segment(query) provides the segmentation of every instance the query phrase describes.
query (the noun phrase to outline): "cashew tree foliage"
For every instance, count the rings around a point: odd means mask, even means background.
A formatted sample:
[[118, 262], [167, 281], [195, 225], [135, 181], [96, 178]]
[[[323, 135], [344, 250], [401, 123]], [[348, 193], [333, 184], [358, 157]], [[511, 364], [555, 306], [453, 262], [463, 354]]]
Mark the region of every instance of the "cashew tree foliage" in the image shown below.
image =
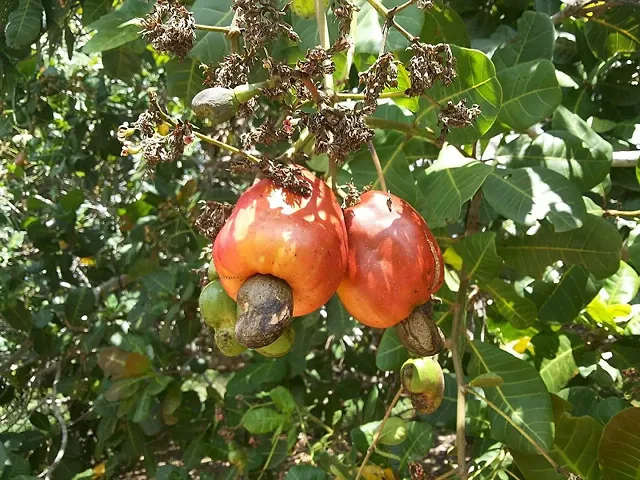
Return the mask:
[[[2, 0], [0, 14], [0, 478], [305, 479], [640, 479], [640, 312], [638, 296], [640, 285], [640, 5], [634, 0], [189, 0]], [[210, 279], [212, 242], [242, 194], [257, 178], [268, 178], [298, 194], [303, 188], [289, 165], [300, 164], [327, 183], [345, 209], [368, 189], [387, 191], [411, 205], [425, 220], [442, 250], [444, 281], [425, 321], [445, 336], [431, 360], [416, 358], [411, 330], [370, 328], [354, 320], [336, 295], [317, 310], [294, 319], [283, 356], [241, 348], [230, 352], [202, 317], [198, 299]], [[444, 381], [435, 409], [421, 409], [404, 367], [442, 369]]]

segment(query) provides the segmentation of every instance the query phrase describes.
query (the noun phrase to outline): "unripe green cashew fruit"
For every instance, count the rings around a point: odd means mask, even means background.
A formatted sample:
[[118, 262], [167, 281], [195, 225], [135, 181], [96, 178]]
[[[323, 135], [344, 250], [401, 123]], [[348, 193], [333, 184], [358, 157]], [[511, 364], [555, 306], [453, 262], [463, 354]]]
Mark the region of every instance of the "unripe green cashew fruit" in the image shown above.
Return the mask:
[[242, 85], [234, 88], [216, 87], [212, 87], [201, 91], [195, 95], [192, 101], [192, 109], [196, 116], [206, 118], [215, 124], [226, 122], [236, 115], [240, 105], [249, 101], [260, 93], [260, 89], [269, 85], [269, 82], [260, 82], [262, 83]]
[[207, 273], [209, 281], [211, 282], [218, 279], [220, 277], [219, 276], [215, 267], [215, 264], [212, 259], [209, 265]]
[[236, 356], [246, 351], [248, 349], [240, 344], [235, 337], [235, 327], [222, 327], [215, 330], [214, 339], [218, 348], [222, 354], [228, 357]]
[[264, 347], [255, 349], [255, 351], [266, 357], [282, 357], [291, 351], [295, 338], [295, 329], [290, 325], [281, 336], [277, 338], [274, 342]]
[[403, 365], [401, 371], [401, 380], [404, 388], [410, 395], [411, 400], [414, 406], [419, 412], [429, 414], [437, 410], [441, 403], [444, 397], [444, 374], [438, 362], [431, 358], [418, 358], [407, 360]]
[[235, 302], [226, 292], [223, 288], [219, 280], [215, 280], [206, 285], [202, 291], [199, 300], [199, 306], [202, 317], [209, 326], [215, 329], [226, 327], [227, 328], [234, 328], [237, 320], [237, 307]]

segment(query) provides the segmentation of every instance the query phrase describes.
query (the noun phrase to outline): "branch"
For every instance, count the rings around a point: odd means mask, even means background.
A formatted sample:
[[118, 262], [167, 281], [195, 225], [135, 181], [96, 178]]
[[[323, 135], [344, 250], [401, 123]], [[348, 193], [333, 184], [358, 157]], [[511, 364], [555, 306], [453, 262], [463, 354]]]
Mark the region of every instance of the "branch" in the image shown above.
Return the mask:
[[60, 425], [62, 438], [58, 452], [51, 465], [38, 476], [40, 478], [44, 477], [47, 480], [52, 480], [52, 474], [62, 460], [64, 456], [68, 440], [68, 430], [64, 418], [56, 401], [57, 393], [57, 386], [61, 375], [62, 359], [58, 363], [55, 378], [52, 387], [52, 391], [50, 403], [55, 417], [59, 424]]
[[615, 217], [621, 216], [622, 217], [640, 217], [640, 210], [627, 211], [610, 209], [612, 210], [606, 210], [603, 212], [604, 216]]
[[437, 139], [435, 133], [430, 129], [426, 127], [418, 127], [407, 123], [384, 119], [381, 118], [368, 116], [365, 120], [367, 126], [374, 128], [395, 130], [403, 133], [409, 137], [419, 137], [435, 145], [438, 145]]
[[640, 158], [640, 150], [630, 150], [628, 151], [617, 151], [613, 152], [612, 168], [625, 168], [636, 167]]
[[387, 188], [383, 172], [379, 158], [379, 157], [373, 143], [370, 139], [367, 143], [367, 146], [370, 152], [377, 174], [378, 178], [382, 191], [387, 192]]
[[195, 28], [200, 30], [212, 32], [216, 32], [223, 33], [228, 35], [231, 31], [231, 27], [210, 26], [208, 25], [197, 24], [196, 23]]
[[[328, 28], [324, 0], [315, 0], [316, 21], [317, 21], [321, 47], [325, 50], [329, 50], [331, 48]], [[324, 78], [325, 90], [330, 91], [334, 90], [333, 78], [333, 74], [325, 74]]]
[[97, 300], [99, 300], [104, 297], [110, 293], [126, 288], [128, 284], [132, 281], [129, 275], [124, 274], [113, 278], [101, 284], [94, 288], [94, 294]]
[[383, 429], [390, 416], [392, 410], [400, 398], [403, 392], [403, 386], [401, 385], [392, 401], [388, 407], [382, 420], [377, 430], [374, 438], [366, 453], [366, 455], [359, 469], [355, 480], [359, 480], [363, 472], [364, 468], [369, 460], [380, 438]]
[[[607, 0], [605, 4], [599, 5], [595, 4], [595, 0], [583, 0], [578, 2], [574, 5], [571, 5], [551, 16], [551, 19], [556, 25], [573, 16], [586, 16], [587, 14], [596, 15], [607, 11], [613, 7], [626, 4], [630, 5], [637, 6], [637, 0]], [[595, 5], [588, 6], [593, 3]]]
[[542, 448], [530, 435], [519, 426], [505, 413], [497, 406], [485, 397], [468, 386], [463, 386], [464, 391], [473, 395], [480, 400], [484, 402], [497, 413], [501, 416], [513, 427], [546, 459], [556, 472], [564, 474], [563, 470], [559, 466]]

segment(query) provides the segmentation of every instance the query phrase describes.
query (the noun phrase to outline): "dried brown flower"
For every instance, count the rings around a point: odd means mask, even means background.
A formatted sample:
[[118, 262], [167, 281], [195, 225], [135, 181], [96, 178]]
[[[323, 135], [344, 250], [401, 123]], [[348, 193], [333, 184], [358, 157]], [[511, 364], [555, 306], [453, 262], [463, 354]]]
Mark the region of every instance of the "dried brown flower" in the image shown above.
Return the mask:
[[282, 188], [308, 198], [311, 194], [311, 185], [301, 172], [300, 168], [289, 164], [283, 164], [277, 163], [267, 158], [263, 158], [258, 162], [253, 162], [241, 157], [233, 157], [230, 163], [229, 171], [234, 174], [255, 174], [269, 179]]
[[433, 8], [434, 6], [433, 0], [418, 0], [417, 3], [417, 7], [424, 10]]
[[258, 49], [262, 48], [267, 42], [276, 39], [279, 34], [283, 34], [296, 43], [300, 40], [297, 34], [290, 25], [282, 20], [289, 5], [285, 5], [282, 9], [278, 9], [275, 0], [234, 0], [233, 10], [237, 13], [237, 24], [242, 32], [245, 43], [245, 48], [249, 57], [253, 57]]
[[224, 57], [215, 70], [207, 66], [204, 85], [208, 87], [213, 87], [218, 86], [228, 88], [233, 88], [239, 85], [248, 83], [248, 76], [250, 72], [249, 62], [242, 56], [236, 53], [232, 53]]
[[256, 144], [261, 144], [268, 145], [290, 139], [294, 131], [291, 125], [291, 117], [287, 116], [283, 122], [281, 127], [277, 128], [272, 120], [266, 120], [261, 126], [242, 135], [242, 143], [245, 150], [249, 149]]
[[456, 76], [455, 67], [455, 58], [452, 53], [450, 46], [447, 44], [430, 45], [419, 42], [414, 42], [407, 48], [415, 53], [414, 54], [406, 67], [411, 81], [411, 87], [404, 92], [409, 96], [417, 96], [421, 95], [432, 87], [436, 80], [439, 79], [446, 86], [450, 85]]
[[370, 184], [363, 187], [362, 191], [359, 191], [356, 185], [350, 181], [346, 183], [347, 192], [342, 208], [345, 209], [354, 206], [360, 202], [361, 195], [372, 189], [372, 185]]
[[277, 80], [272, 88], [264, 88], [262, 91], [265, 96], [275, 100], [288, 92], [293, 86], [296, 81], [296, 76], [294, 70], [288, 65], [281, 62], [277, 62], [271, 58], [268, 58], [263, 61], [263, 68], [267, 71], [270, 78]]
[[153, 9], [142, 21], [142, 33], [150, 42], [155, 49], [159, 51], [172, 53], [180, 58], [184, 58], [193, 47], [196, 38], [195, 29], [195, 21], [192, 13], [188, 11], [186, 7], [174, 0], [158, 0]]
[[411, 480], [429, 480], [429, 477], [424, 468], [419, 462], [411, 462], [408, 467], [409, 467], [410, 476]]
[[470, 125], [481, 113], [480, 107], [474, 103], [469, 109], [466, 105], [466, 100], [464, 99], [456, 104], [450, 101], [441, 110], [438, 115], [438, 123], [442, 126], [439, 142], [443, 143], [451, 127], [456, 128], [464, 127]]
[[377, 58], [377, 60], [366, 71], [359, 74], [359, 79], [360, 83], [365, 85], [364, 93], [365, 95], [364, 108], [368, 113], [372, 113], [377, 108], [377, 99], [386, 87], [398, 87], [398, 61], [395, 60], [393, 53], [385, 53]]
[[340, 37], [345, 37], [349, 34], [351, 22], [353, 17], [354, 12], [361, 10], [358, 6], [349, 0], [334, 0], [332, 8], [334, 15], [339, 23], [339, 33]]
[[222, 227], [233, 211], [234, 206], [230, 204], [213, 201], [207, 201], [201, 208], [200, 213], [194, 224], [201, 234], [213, 242]]
[[360, 110], [352, 110], [336, 107], [325, 106], [316, 113], [302, 116], [302, 122], [316, 138], [315, 151], [319, 153], [327, 153], [330, 158], [340, 163], [344, 161], [349, 153], [358, 150], [362, 145], [372, 138], [374, 134], [373, 130], [367, 127], [364, 120], [364, 112]]
[[321, 47], [315, 47], [314, 49], [308, 50], [304, 59], [298, 61], [296, 65], [296, 70], [299, 74], [312, 79], [321, 77], [327, 74], [333, 74], [335, 71], [335, 65], [331, 60], [331, 56], [329, 52]]

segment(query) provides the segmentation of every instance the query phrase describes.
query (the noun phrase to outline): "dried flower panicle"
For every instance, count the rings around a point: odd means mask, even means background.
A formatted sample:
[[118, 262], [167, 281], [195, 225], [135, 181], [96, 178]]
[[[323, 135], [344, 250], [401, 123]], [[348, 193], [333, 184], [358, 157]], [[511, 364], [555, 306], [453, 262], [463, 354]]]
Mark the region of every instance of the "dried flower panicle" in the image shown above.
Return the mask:
[[293, 120], [288, 115], [283, 122], [281, 127], [277, 128], [272, 120], [266, 120], [261, 126], [242, 135], [242, 143], [245, 150], [251, 149], [254, 145], [259, 144], [269, 145], [290, 139], [294, 131], [292, 125]]
[[233, 53], [225, 56], [216, 69], [212, 69], [211, 67], [207, 67], [204, 85], [208, 87], [213, 87], [218, 86], [228, 88], [233, 88], [239, 85], [248, 83], [248, 76], [250, 72], [249, 62], [242, 56], [236, 53]]
[[372, 189], [372, 184], [369, 184], [363, 187], [362, 191], [359, 191], [356, 185], [351, 182], [345, 184], [347, 191], [342, 207], [344, 209], [354, 206], [360, 202], [361, 195]]
[[276, 39], [279, 34], [285, 34], [291, 41], [299, 42], [299, 37], [290, 25], [283, 21], [283, 18], [289, 5], [287, 3], [282, 9], [278, 9], [275, 0], [234, 0], [233, 10], [237, 13], [237, 24], [241, 31], [245, 42], [245, 48], [249, 57], [253, 57], [258, 49], [262, 48], [267, 42]]
[[254, 174], [271, 180], [277, 185], [284, 189], [300, 195], [306, 198], [311, 195], [311, 186], [307, 178], [302, 174], [300, 169], [290, 164], [283, 164], [277, 163], [267, 158], [261, 158], [259, 162], [254, 162], [242, 157], [233, 157], [230, 163], [229, 171], [234, 174]]
[[365, 94], [364, 105], [365, 110], [372, 113], [377, 108], [377, 100], [385, 88], [394, 88], [398, 86], [398, 62], [394, 57], [393, 53], [389, 52], [379, 56], [375, 62], [366, 71], [359, 74], [359, 79], [360, 83], [365, 85], [364, 94]]
[[432, 9], [434, 6], [433, 0], [417, 0], [417, 7], [420, 9], [424, 10], [428, 9]]
[[202, 207], [199, 215], [195, 222], [195, 225], [202, 234], [213, 242], [222, 227], [233, 211], [234, 206], [225, 202], [207, 201]]
[[261, 91], [266, 97], [275, 100], [287, 93], [293, 86], [296, 81], [295, 70], [285, 63], [276, 61], [273, 59], [268, 57], [263, 62], [263, 68], [267, 71], [269, 78], [275, 79], [277, 80], [273, 86], [269, 88], [265, 88]]
[[372, 138], [374, 134], [373, 130], [367, 127], [364, 121], [364, 112], [360, 110], [352, 110], [336, 107], [325, 106], [316, 113], [302, 116], [302, 122], [316, 138], [315, 151], [319, 153], [327, 153], [329, 157], [339, 163], [343, 162], [349, 153], [358, 150], [361, 146]]
[[419, 42], [413, 42], [407, 49], [415, 52], [406, 67], [409, 74], [411, 82], [411, 87], [404, 92], [409, 96], [419, 96], [431, 88], [438, 78], [446, 86], [450, 85], [456, 77], [455, 64], [455, 58], [452, 53], [450, 46], [447, 44], [430, 45]]
[[441, 110], [438, 115], [438, 122], [441, 127], [441, 132], [439, 142], [443, 143], [446, 136], [450, 130], [450, 128], [460, 128], [470, 125], [481, 113], [480, 107], [475, 104], [470, 107], [466, 107], [466, 100], [464, 99], [456, 104], [450, 101]]
[[359, 11], [360, 9], [357, 5], [350, 0], [334, 0], [332, 8], [334, 15], [339, 23], [339, 36], [343, 38], [349, 35], [352, 20], [354, 13]]
[[315, 47], [315, 48], [308, 50], [304, 59], [297, 61], [296, 70], [299, 74], [312, 79], [322, 77], [322, 76], [334, 73], [336, 68], [331, 59], [331, 53], [321, 47]]
[[186, 56], [193, 47], [196, 38], [195, 29], [195, 21], [192, 13], [188, 11], [186, 7], [174, 0], [158, 0], [153, 9], [142, 21], [142, 33], [150, 42], [155, 49], [159, 51], [171, 53], [182, 59]]

